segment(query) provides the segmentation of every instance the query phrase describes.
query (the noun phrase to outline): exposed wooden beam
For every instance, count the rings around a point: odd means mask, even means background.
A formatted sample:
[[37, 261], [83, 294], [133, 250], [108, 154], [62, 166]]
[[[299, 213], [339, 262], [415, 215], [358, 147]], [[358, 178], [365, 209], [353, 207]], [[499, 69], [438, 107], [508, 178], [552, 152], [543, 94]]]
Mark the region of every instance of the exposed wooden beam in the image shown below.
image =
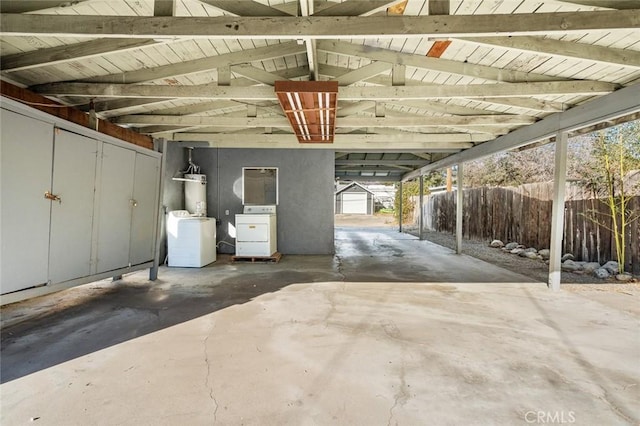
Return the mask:
[[[302, 38], [305, 45], [306, 49], [310, 80], [315, 81], [319, 81], [318, 66], [318, 61], [316, 45], [316, 41], [314, 39], [307, 37]], [[314, 0], [299, 0], [300, 9], [300, 14], [304, 17], [309, 17], [314, 14]]]
[[[234, 65], [231, 67], [231, 71], [236, 74], [241, 75], [256, 82], [273, 86], [276, 81], [282, 80], [282, 77], [277, 74], [265, 71], [265, 70], [255, 67], [249, 64], [242, 64], [238, 65]], [[307, 66], [304, 68], [308, 70]]]
[[90, 116], [86, 113], [74, 108], [61, 105], [61, 104], [34, 93], [26, 89], [20, 88], [4, 81], [0, 81], [0, 94], [7, 97], [2, 99], [4, 103], [6, 98], [10, 102], [14, 101], [22, 103], [51, 115], [100, 132], [130, 143], [148, 148], [153, 148], [153, 143], [151, 138], [137, 133], [131, 130], [116, 125], [104, 120], [98, 119], [94, 121], [94, 125], [92, 127]]
[[640, 111], [640, 83], [619, 90], [610, 94], [580, 105], [566, 111], [550, 115], [536, 123], [515, 130], [508, 134], [470, 149], [435, 162], [416, 171], [403, 176], [403, 180], [410, 180], [424, 174], [456, 164], [474, 160], [504, 151], [518, 148], [553, 137], [559, 132], [570, 132], [611, 120], [626, 116], [632, 116]]
[[568, 109], [570, 105], [564, 104], [557, 102], [540, 100], [533, 98], [524, 98], [512, 97], [508, 98], [490, 97], [477, 98], [478, 101], [498, 105], [526, 109], [535, 112], [559, 112]]
[[423, 100], [415, 101], [402, 100], [400, 101], [386, 101], [385, 103], [396, 108], [413, 108], [420, 109], [436, 113], [439, 113], [451, 115], [459, 115], [463, 116], [470, 115], [477, 115], [481, 114], [486, 115], [501, 115], [501, 113], [480, 108], [473, 108], [433, 101], [427, 101]]
[[[524, 36], [522, 37], [486, 37], [468, 38], [462, 39], [466, 42], [485, 45], [496, 46], [528, 52], [534, 52], [548, 55], [575, 58], [611, 64], [615, 64], [629, 67], [640, 68], [640, 51], [607, 47], [583, 43], [541, 38], [541, 37]], [[637, 6], [640, 7], [640, 1]]]
[[336, 166], [350, 165], [361, 165], [365, 166], [378, 165], [382, 166], [397, 165], [404, 165], [419, 166], [424, 165], [429, 161], [422, 159], [405, 159], [385, 160], [381, 160], [348, 159], [344, 160], [336, 160], [335, 163]]
[[368, 101], [364, 101], [356, 102], [351, 102], [339, 101], [338, 106], [337, 117], [346, 117], [351, 116], [375, 107], [375, 101]]
[[2, 0], [0, 3], [0, 13], [4, 14], [9, 13], [25, 13], [54, 8], [65, 8], [77, 5], [87, 0], [27, 0]]
[[51, 65], [55, 65], [71, 61], [76, 61], [93, 57], [101, 56], [108, 53], [121, 52], [159, 43], [149, 39], [108, 39], [104, 40], [94, 40], [68, 45], [58, 46], [50, 48], [40, 49], [35, 51], [3, 56], [0, 62], [0, 69], [3, 71], [16, 71]]
[[207, 71], [232, 64], [272, 59], [284, 56], [299, 54], [305, 51], [303, 46], [299, 46], [294, 42], [287, 42], [279, 44], [270, 45], [253, 49], [219, 55], [172, 64], [151, 68], [146, 68], [138, 70], [96, 77], [84, 80], [85, 82], [106, 83], [138, 83], [147, 82], [182, 75]]
[[390, 6], [402, 0], [387, 1], [389, 0], [371, 0], [367, 1], [357, 0], [348, 0], [341, 3], [336, 4], [316, 12], [313, 16], [359, 16], [368, 15], [385, 10]]
[[450, 0], [427, 0], [428, 4], [428, 15], [449, 15], [450, 11]]
[[376, 166], [369, 166], [363, 166], [359, 167], [349, 166], [336, 166], [335, 169], [336, 172], [396, 172], [400, 170], [407, 171], [411, 171], [415, 169], [412, 167], [398, 165]]
[[340, 175], [336, 172], [336, 178], [343, 182], [349, 182], [353, 181], [360, 182], [375, 182], [373, 183], [382, 182], [400, 182], [400, 177], [396, 175], [390, 176], [350, 176]]
[[[339, 99], [348, 101], [373, 100], [391, 101], [395, 100], [461, 98], [510, 97], [557, 95], [575, 95], [596, 96], [612, 92], [618, 87], [614, 84], [601, 82], [581, 81], [563, 81], [561, 82], [458, 85], [411, 86], [379, 87], [340, 87], [339, 92]], [[59, 96], [72, 96], [96, 98], [101, 97], [114, 98], [121, 97], [144, 98], [209, 99], [223, 99], [272, 100], [276, 98], [273, 88], [265, 86], [243, 87], [208, 85], [182, 86], [77, 83], [52, 83], [33, 87], [34, 90], [44, 95]]]
[[[453, 117], [429, 117], [423, 116], [379, 118], [375, 117], [349, 117], [337, 119], [336, 126], [356, 128], [365, 127], [417, 127], [424, 128], [446, 126], [465, 126], [469, 125], [482, 126], [501, 126], [505, 124], [518, 125], [532, 124], [536, 120], [527, 116], [505, 115], [507, 116], [475, 116]], [[289, 127], [289, 123], [285, 117], [246, 118], [233, 118], [213, 116], [188, 116], [166, 115], [127, 115], [118, 117], [112, 120], [114, 123], [137, 125], [178, 125], [201, 126], [234, 127]]]
[[318, 50], [336, 54], [387, 62], [393, 64], [401, 64], [418, 68], [443, 72], [451, 74], [467, 76], [493, 81], [516, 82], [560, 80], [558, 78], [532, 73], [495, 68], [487, 66], [429, 57], [399, 52], [366, 45], [335, 41], [323, 41], [318, 41]]
[[265, 17], [269, 16], [273, 17], [282, 16], [290, 16], [290, 15], [282, 11], [252, 0], [197, 0], [201, 3], [209, 5], [219, 10], [233, 15], [242, 17], [249, 16], [258, 16]]
[[461, 134], [410, 134], [388, 135], [364, 134], [335, 134], [334, 144], [300, 144], [294, 134], [258, 134], [249, 138], [245, 136], [233, 134], [199, 133], [173, 133], [172, 140], [178, 141], [208, 141], [210, 146], [216, 147], [259, 148], [297, 148], [342, 150], [347, 149], [387, 149], [397, 151], [409, 151], [413, 150], [426, 151], [443, 149], [452, 150], [471, 148], [475, 142], [481, 142], [484, 140], [473, 135]]
[[[535, 113], [542, 112], [556, 112], [566, 110], [568, 106], [557, 102], [547, 101], [531, 98], [488, 98], [477, 99], [485, 102], [505, 106], [515, 107], [529, 110]], [[368, 78], [364, 81], [371, 84], [375, 84], [383, 86], [408, 85], [434, 85], [431, 83], [426, 83], [419, 80], [407, 79], [400, 79], [400, 77], [404, 77], [403, 73], [404, 65], [393, 65], [393, 78], [380, 75]], [[467, 112], [463, 111], [465, 107], [459, 107], [442, 104], [433, 104], [434, 111], [458, 115], [477, 114], [479, 109], [471, 109], [467, 108]], [[335, 80], [340, 80], [345, 73], [349, 72], [349, 68], [338, 67], [320, 64], [320, 73], [327, 76], [336, 77]], [[398, 79], [394, 81], [395, 75], [398, 75]], [[442, 106], [446, 110], [441, 110]], [[454, 112], [457, 110], [462, 112]]]
[[[153, 99], [149, 98], [143, 99], [136, 99], [122, 98], [113, 100], [95, 102], [95, 108], [97, 112], [107, 113], [112, 116], [114, 112], [121, 111], [137, 107], [157, 105], [162, 108], [162, 103], [173, 100], [169, 98], [161, 99]], [[279, 80], [284, 80], [303, 76], [308, 74], [308, 69], [305, 67], [300, 67], [296, 68], [290, 68], [277, 71], [276, 74]], [[237, 78], [230, 81], [231, 86], [250, 86], [254, 84], [253, 80], [245, 78]], [[84, 110], [88, 110], [88, 103], [79, 107]]]
[[173, 16], [175, 13], [175, 0], [153, 0], [153, 16]]
[[391, 69], [393, 65], [386, 62], [376, 61], [357, 69], [351, 70], [331, 80], [338, 81], [340, 86], [347, 86], [374, 76]]
[[127, 38], [237, 38], [296, 39], [308, 37], [318, 39], [387, 37], [466, 37], [475, 36], [564, 34], [594, 30], [634, 30], [640, 27], [640, 10], [607, 10], [591, 12], [565, 12], [500, 15], [500, 20], [494, 15], [402, 16], [394, 17], [377, 16], [357, 17], [246, 17], [239, 21], [236, 17], [195, 17], [97, 16], [18, 14], [0, 14], [0, 36], [104, 37]]

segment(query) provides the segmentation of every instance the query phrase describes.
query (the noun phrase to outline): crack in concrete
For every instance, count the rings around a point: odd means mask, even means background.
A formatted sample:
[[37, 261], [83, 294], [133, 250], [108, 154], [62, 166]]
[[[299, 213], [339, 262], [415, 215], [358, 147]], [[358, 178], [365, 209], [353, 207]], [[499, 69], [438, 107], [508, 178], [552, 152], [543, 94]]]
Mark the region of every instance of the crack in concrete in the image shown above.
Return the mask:
[[[393, 412], [399, 403], [402, 406], [409, 399], [410, 395], [407, 391], [405, 364], [403, 359], [401, 363], [400, 376], [400, 386], [394, 397], [394, 404], [390, 407], [389, 412], [389, 416], [387, 426], [391, 426], [391, 424], [393, 417]], [[397, 425], [397, 421], [394, 423]]]
[[210, 383], [210, 373], [211, 373], [210, 369], [211, 367], [208, 355], [207, 347], [207, 343], [212, 331], [215, 327], [215, 323], [203, 341], [203, 345], [206, 367], [207, 365], [207, 372], [205, 380], [205, 386], [209, 392], [209, 397], [213, 402], [215, 406], [213, 414], [214, 419], [213, 420], [214, 425], [217, 421], [218, 402], [214, 395], [213, 387], [213, 383]]

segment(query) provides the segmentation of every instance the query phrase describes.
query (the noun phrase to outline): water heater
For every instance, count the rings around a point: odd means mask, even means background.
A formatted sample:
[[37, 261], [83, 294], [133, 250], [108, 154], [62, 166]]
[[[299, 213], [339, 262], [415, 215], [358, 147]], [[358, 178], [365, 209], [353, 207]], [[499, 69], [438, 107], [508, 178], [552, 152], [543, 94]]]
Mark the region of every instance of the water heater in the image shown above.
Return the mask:
[[207, 216], [206, 187], [206, 175], [202, 174], [184, 174], [185, 182], [185, 208], [189, 213], [201, 216]]

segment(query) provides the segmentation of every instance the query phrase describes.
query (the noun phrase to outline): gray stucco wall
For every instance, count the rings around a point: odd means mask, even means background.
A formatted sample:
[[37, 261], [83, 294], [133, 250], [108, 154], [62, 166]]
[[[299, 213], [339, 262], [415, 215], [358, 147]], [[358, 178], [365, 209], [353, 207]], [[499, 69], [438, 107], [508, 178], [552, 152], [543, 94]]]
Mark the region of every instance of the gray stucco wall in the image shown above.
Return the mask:
[[[201, 167], [201, 172], [207, 175], [207, 205], [208, 215], [218, 218], [217, 240], [234, 244], [236, 239], [229, 237], [229, 225], [235, 224], [235, 214], [242, 213], [242, 167], [277, 167], [279, 175], [279, 204], [277, 208], [278, 251], [284, 254], [334, 254], [334, 152], [330, 150], [234, 149], [196, 148], [193, 152], [193, 161]], [[222, 253], [234, 253], [234, 247], [220, 243], [218, 251]]]

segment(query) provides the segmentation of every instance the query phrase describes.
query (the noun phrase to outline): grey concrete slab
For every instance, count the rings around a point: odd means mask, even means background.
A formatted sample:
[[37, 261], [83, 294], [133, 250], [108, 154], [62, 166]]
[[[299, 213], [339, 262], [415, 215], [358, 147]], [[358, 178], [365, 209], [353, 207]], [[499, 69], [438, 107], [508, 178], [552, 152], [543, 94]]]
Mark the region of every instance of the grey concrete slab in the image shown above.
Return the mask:
[[[227, 257], [204, 269], [161, 268], [159, 281], [151, 284], [143, 272], [127, 275], [122, 282], [100, 282], [2, 308], [0, 423], [56, 425], [119, 424], [188, 425], [423, 424], [539, 424], [550, 421], [590, 425], [637, 424], [640, 419], [638, 310], [633, 295], [550, 292], [543, 283], [524, 283], [518, 276], [450, 251], [400, 234], [356, 229], [350, 239], [349, 231], [337, 230], [336, 256], [285, 256], [279, 264], [230, 264]], [[462, 278], [470, 266], [469, 282], [443, 282], [446, 270]], [[479, 270], [497, 281], [515, 278], [513, 282], [479, 282], [474, 278]], [[379, 280], [364, 280], [381, 273]], [[376, 263], [386, 266], [372, 272]]]

